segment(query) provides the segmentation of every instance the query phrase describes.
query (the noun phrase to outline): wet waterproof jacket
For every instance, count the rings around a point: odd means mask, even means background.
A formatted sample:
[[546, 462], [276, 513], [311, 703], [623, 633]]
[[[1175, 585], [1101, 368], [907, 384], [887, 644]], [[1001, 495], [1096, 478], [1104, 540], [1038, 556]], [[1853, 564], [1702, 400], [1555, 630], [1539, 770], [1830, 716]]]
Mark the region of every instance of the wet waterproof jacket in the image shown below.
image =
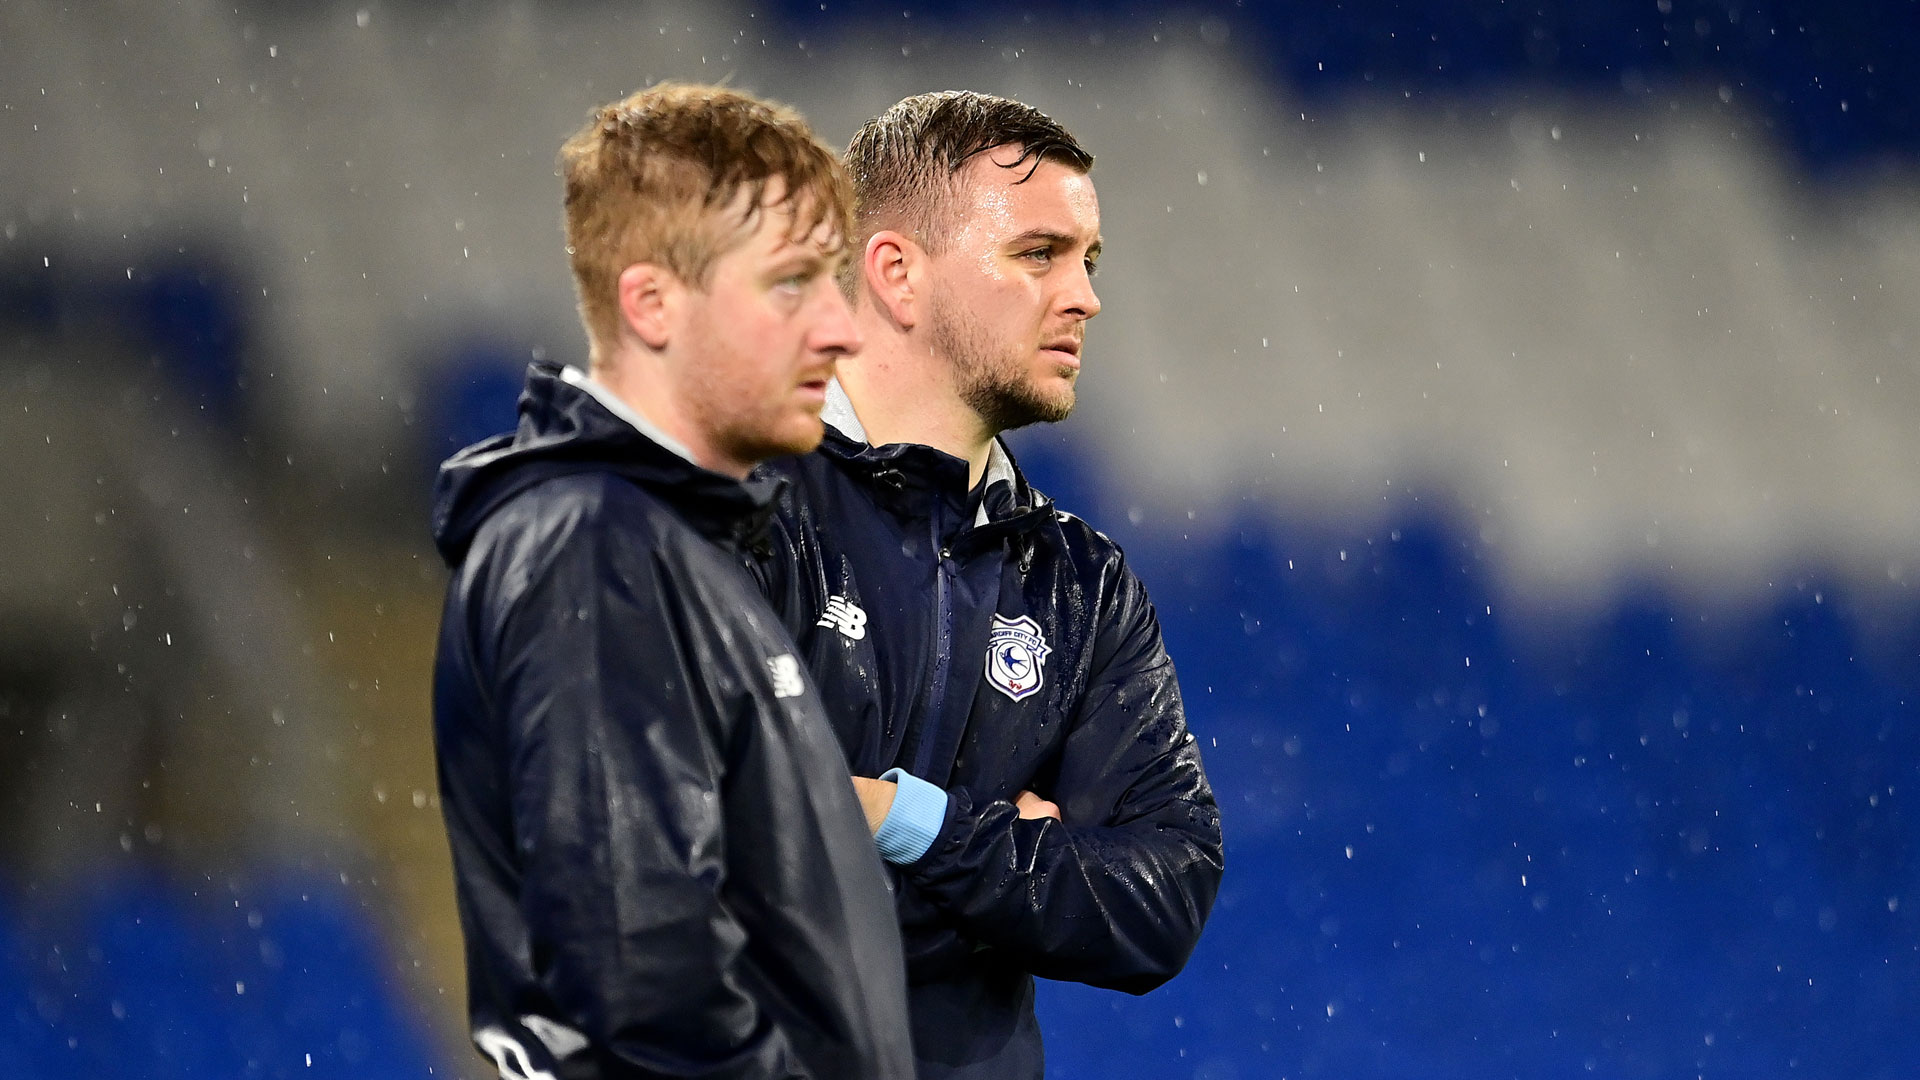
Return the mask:
[[[1033, 1010], [1033, 975], [1144, 994], [1176, 974], [1192, 953], [1223, 873], [1219, 818], [1151, 602], [1115, 544], [1032, 489], [1000, 448], [1001, 476], [970, 497], [966, 462], [923, 445], [869, 446], [830, 427], [819, 452], [770, 462], [762, 471], [787, 477], [767, 556], [755, 561], [762, 584], [798, 642], [856, 774], [874, 777], [895, 766], [947, 790], [946, 817], [926, 854], [899, 868], [896, 891], [909, 965], [909, 995], [920, 1080], [958, 1077], [1017, 1080], [1042, 1076], [1043, 1049]], [[1062, 820], [1021, 820], [1010, 800], [1026, 788], [1058, 804]]]
[[739, 547], [763, 529], [774, 489], [705, 471], [651, 440], [548, 365], [534, 366], [521, 399], [518, 431], [471, 446], [441, 467], [433, 514], [434, 538], [452, 570], [435, 667], [434, 712], [439, 778], [465, 937], [474, 1043], [508, 1076], [574, 1078], [911, 1078], [902, 957], [889, 888], [840, 752], [791, 642], [740, 565]]

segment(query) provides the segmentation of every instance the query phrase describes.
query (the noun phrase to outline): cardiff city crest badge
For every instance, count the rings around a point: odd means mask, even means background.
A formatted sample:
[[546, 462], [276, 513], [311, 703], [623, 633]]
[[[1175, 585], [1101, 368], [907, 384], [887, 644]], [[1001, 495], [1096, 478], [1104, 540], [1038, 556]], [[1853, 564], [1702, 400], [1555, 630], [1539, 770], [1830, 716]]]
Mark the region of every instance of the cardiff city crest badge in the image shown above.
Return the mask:
[[1030, 696], [1041, 687], [1044, 660], [1051, 651], [1045, 641], [1038, 624], [1028, 615], [1013, 620], [995, 613], [991, 624], [985, 674], [989, 683], [1013, 700], [1018, 701]]

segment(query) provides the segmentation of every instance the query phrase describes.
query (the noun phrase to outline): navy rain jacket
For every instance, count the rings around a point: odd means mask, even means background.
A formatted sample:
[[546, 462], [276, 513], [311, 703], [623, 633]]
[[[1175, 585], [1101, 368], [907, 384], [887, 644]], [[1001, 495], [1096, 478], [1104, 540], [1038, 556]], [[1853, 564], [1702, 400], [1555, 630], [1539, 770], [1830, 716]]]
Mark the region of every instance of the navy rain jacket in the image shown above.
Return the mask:
[[[1179, 973], [1194, 948], [1217, 891], [1224, 863], [1219, 818], [1150, 599], [1113, 542], [1032, 490], [1001, 448], [978, 497], [969, 496], [965, 462], [927, 446], [899, 444], [873, 448], [830, 427], [819, 452], [771, 462], [761, 471], [793, 481], [778, 506], [770, 554], [755, 561], [763, 587], [798, 642], [856, 775], [877, 776], [894, 766], [948, 790], [947, 815], [929, 851], [899, 871], [896, 893], [909, 965], [909, 996], [920, 1079], [1025, 1080], [1043, 1075], [1043, 1048], [1033, 1011], [1033, 975], [1143, 994]], [[1026, 788], [1058, 804], [1062, 820], [1021, 820], [1010, 800]], [[858, 430], [849, 409], [839, 423]]]
[[452, 571], [436, 661], [434, 707], [439, 776], [466, 942], [473, 1041], [509, 1075], [572, 1078], [911, 1078], [902, 953], [885, 875], [817, 696], [792, 655], [794, 646], [739, 565], [740, 547], [764, 528], [774, 488], [704, 471], [643, 435], [549, 365], [534, 366], [520, 402], [519, 430], [472, 446], [443, 465], [434, 495], [433, 534]]

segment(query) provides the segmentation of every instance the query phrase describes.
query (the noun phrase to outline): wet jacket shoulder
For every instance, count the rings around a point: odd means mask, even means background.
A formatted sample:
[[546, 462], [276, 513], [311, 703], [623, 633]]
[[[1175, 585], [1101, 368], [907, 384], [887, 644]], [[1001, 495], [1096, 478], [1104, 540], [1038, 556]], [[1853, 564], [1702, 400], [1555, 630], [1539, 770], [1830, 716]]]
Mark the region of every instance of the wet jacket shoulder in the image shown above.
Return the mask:
[[840, 754], [786, 634], [738, 568], [738, 549], [762, 530], [772, 491], [700, 470], [642, 435], [549, 367], [531, 371], [518, 432], [474, 446], [445, 465], [436, 494], [435, 537], [452, 570], [435, 671], [435, 745], [467, 953], [473, 1040], [506, 1074], [604, 1078], [673, 1075], [760, 1078], [911, 1075], [900, 958], [889, 896]]

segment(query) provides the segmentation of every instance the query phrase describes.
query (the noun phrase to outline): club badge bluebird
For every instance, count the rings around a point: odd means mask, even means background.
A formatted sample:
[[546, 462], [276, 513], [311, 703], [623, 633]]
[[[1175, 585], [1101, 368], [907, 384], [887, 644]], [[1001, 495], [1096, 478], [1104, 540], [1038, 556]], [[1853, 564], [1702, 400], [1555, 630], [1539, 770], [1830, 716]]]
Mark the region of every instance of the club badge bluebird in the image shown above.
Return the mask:
[[1045, 641], [1038, 624], [1029, 616], [1010, 619], [995, 613], [991, 625], [986, 666], [986, 677], [990, 684], [1013, 700], [1020, 701], [1041, 688], [1044, 659], [1052, 651]]

